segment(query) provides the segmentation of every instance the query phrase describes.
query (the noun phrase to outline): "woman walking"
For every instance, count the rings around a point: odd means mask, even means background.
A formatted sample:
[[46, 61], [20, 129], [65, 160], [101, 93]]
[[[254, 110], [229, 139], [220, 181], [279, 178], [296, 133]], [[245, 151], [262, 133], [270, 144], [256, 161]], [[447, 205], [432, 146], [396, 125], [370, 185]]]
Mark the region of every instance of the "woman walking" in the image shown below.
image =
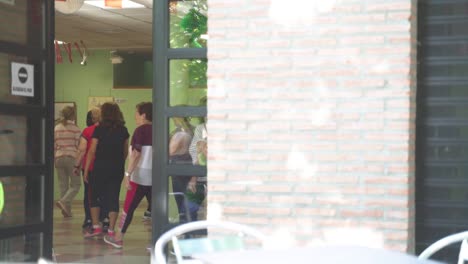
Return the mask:
[[[91, 145], [91, 139], [95, 129], [99, 125], [100, 117], [100, 108], [94, 108], [87, 112], [86, 121], [87, 127], [82, 131], [79, 145], [74, 168], [74, 173], [79, 176], [82, 169], [84, 176], [84, 171], [86, 159], [86, 156]], [[88, 194], [88, 183], [83, 181], [84, 187], [84, 193], [83, 202], [85, 217], [82, 227], [84, 231], [88, 230], [92, 228], [91, 214], [90, 213]], [[107, 232], [108, 225], [109, 221], [105, 209], [101, 206], [100, 216], [100, 220], [103, 225], [103, 232]], [[93, 165], [94, 161], [91, 161], [89, 168], [89, 177], [92, 177]]]
[[75, 159], [79, 142], [80, 130], [74, 123], [75, 119], [75, 111], [73, 107], [67, 105], [61, 112], [61, 121], [56, 125], [54, 130], [55, 140], [55, 152], [55, 166], [57, 171], [60, 191], [60, 199], [56, 202], [56, 206], [60, 209], [64, 217], [72, 217], [71, 204], [79, 190], [81, 185], [80, 177], [75, 175], [73, 171]]
[[135, 118], [137, 126], [133, 134], [131, 144], [131, 151], [128, 168], [125, 174], [125, 183], [127, 190], [124, 206], [119, 225], [120, 231], [116, 232], [114, 236], [109, 234], [103, 238], [105, 242], [117, 248], [122, 248], [124, 236], [132, 220], [135, 211], [145, 195], [151, 202], [152, 178], [152, 102], [143, 102], [136, 105]]
[[[124, 122], [123, 115], [118, 105], [112, 102], [106, 102], [101, 107], [101, 120], [100, 125], [96, 127], [93, 133], [89, 150], [87, 154], [84, 175], [84, 181], [89, 183], [89, 199], [92, 224], [92, 229], [84, 234], [85, 237], [92, 237], [102, 234], [102, 227], [99, 222], [100, 204], [109, 211], [109, 221], [108, 236], [114, 236], [114, 229], [119, 210], [119, 200], [120, 188], [124, 175], [125, 160], [128, 154], [128, 142], [129, 134]], [[90, 175], [90, 165], [94, 159], [94, 166], [92, 175]]]

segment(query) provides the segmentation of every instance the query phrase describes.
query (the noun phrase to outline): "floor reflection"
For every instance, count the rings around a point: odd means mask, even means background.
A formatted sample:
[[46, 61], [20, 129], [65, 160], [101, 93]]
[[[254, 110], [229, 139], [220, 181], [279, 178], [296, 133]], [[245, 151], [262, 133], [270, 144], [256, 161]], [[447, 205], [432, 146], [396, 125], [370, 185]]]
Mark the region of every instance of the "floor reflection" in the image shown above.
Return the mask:
[[101, 237], [90, 239], [84, 239], [82, 235], [82, 230], [81, 226], [84, 218], [84, 214], [81, 203], [75, 202], [73, 208], [73, 218], [63, 218], [59, 209], [54, 208], [54, 238], [53, 247], [56, 261], [59, 263], [108, 263], [116, 264], [123, 263], [150, 263], [150, 251], [146, 248], [150, 247], [151, 235], [151, 226], [150, 222], [143, 221], [142, 217], [146, 207], [146, 203], [141, 203], [141, 205], [136, 211], [132, 222], [125, 237], [123, 249], [116, 249], [104, 242]]

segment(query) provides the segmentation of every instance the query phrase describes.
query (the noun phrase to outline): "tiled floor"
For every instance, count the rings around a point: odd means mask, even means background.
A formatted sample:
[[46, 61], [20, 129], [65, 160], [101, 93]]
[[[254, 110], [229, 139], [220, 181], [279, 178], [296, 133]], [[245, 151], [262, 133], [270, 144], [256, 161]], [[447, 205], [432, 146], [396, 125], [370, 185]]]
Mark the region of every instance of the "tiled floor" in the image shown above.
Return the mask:
[[146, 204], [143, 202], [135, 213], [134, 217], [125, 237], [123, 249], [116, 249], [104, 242], [101, 237], [97, 238], [87, 239], [83, 239], [81, 226], [84, 218], [84, 214], [81, 203], [74, 203], [72, 218], [63, 218], [58, 208], [54, 208], [54, 240], [53, 245], [56, 261], [58, 263], [110, 263], [114, 264], [125, 263], [130, 263], [134, 264], [141, 263], [150, 263], [150, 252], [146, 249], [150, 246], [151, 234], [151, 226], [150, 222], [141, 221]]

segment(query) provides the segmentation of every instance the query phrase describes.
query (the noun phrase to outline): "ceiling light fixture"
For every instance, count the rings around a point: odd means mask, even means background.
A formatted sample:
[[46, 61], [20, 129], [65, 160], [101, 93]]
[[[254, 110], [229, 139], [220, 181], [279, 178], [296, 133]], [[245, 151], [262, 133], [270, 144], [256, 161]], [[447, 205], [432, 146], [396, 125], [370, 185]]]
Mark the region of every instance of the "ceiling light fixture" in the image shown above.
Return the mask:
[[110, 5], [106, 5], [106, 1], [104, 0], [87, 0], [83, 3], [90, 5], [98, 7], [104, 9], [110, 9], [123, 8], [121, 9], [130, 8], [145, 8], [145, 6], [141, 4], [139, 4], [129, 0], [121, 0], [121, 7], [114, 7]]

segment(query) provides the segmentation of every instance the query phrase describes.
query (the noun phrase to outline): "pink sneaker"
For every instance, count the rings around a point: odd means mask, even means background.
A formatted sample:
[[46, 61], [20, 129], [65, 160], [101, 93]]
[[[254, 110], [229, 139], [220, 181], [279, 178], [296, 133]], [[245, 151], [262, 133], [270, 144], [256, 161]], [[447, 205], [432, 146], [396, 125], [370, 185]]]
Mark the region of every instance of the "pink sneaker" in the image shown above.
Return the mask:
[[86, 238], [89, 238], [97, 236], [102, 234], [102, 228], [100, 227], [98, 228], [93, 228], [90, 230], [86, 230], [84, 234], [85, 239]]
[[121, 249], [123, 246], [123, 241], [121, 240], [117, 241], [114, 236], [110, 235], [105, 235], [104, 238], [104, 242], [111, 245], [116, 248], [119, 249]]

